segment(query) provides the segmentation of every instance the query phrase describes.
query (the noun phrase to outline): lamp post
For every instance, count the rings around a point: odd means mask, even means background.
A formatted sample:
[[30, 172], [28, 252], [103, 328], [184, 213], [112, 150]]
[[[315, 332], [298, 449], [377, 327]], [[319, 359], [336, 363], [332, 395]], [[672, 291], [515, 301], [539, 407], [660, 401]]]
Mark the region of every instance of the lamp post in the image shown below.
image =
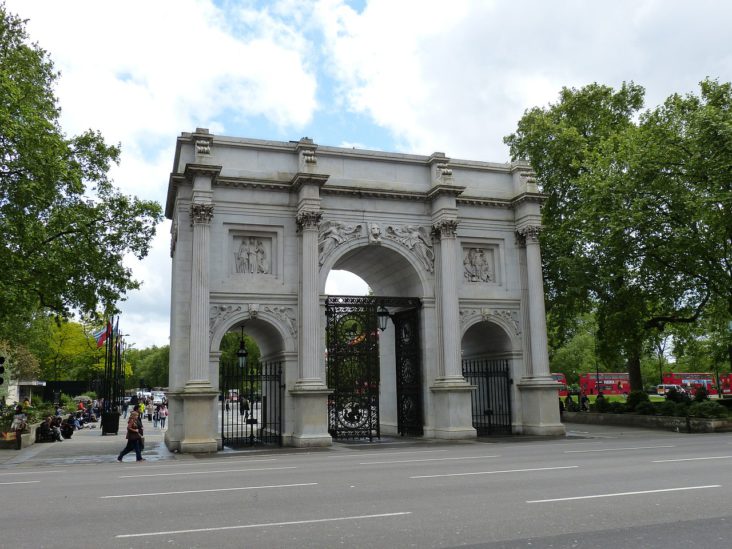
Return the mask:
[[237, 353], [238, 363], [239, 367], [243, 372], [246, 368], [247, 364], [248, 353], [246, 349], [244, 337], [243, 326], [242, 324], [241, 330], [241, 334], [239, 346]]
[[380, 331], [385, 331], [387, 327], [388, 321], [391, 316], [387, 309], [383, 305], [378, 308], [377, 312], [377, 316], [378, 324]]

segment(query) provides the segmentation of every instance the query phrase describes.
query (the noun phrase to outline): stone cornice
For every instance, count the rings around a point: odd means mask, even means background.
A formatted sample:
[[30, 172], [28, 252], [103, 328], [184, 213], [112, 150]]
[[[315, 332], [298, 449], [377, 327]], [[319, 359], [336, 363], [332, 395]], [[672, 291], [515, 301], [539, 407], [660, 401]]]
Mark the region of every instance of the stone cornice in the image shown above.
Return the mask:
[[210, 165], [206, 164], [186, 163], [184, 174], [187, 180], [192, 181], [195, 176], [198, 175], [210, 176], [213, 183], [221, 172], [222, 166]]
[[290, 181], [290, 187], [293, 192], [297, 192], [304, 185], [311, 184], [316, 185], [320, 188], [322, 188], [328, 180], [330, 176], [329, 174], [314, 174], [301, 172], [297, 172]]
[[542, 204], [547, 198], [546, 194], [539, 193], [535, 193], [527, 192], [519, 195], [515, 197], [511, 200], [511, 206], [515, 208], [516, 207], [523, 203], [529, 203]]
[[427, 192], [426, 197], [427, 199], [432, 200], [442, 195], [449, 195], [457, 197], [464, 191], [466, 187], [462, 186], [453, 185], [439, 184], [430, 189], [431, 190]]

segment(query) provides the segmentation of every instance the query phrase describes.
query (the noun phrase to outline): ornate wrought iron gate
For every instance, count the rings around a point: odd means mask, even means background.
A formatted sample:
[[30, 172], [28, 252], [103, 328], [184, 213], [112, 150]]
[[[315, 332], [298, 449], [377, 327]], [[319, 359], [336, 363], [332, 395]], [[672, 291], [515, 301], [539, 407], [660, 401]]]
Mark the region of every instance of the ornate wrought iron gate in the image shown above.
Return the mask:
[[513, 382], [510, 376], [509, 360], [467, 359], [462, 362], [463, 375], [470, 384], [478, 386], [472, 397], [472, 422], [477, 431], [478, 436], [483, 436], [497, 434], [511, 434], [512, 430], [511, 411], [511, 393], [510, 386]]
[[248, 365], [243, 369], [236, 363], [222, 363], [220, 370], [220, 384], [221, 390], [220, 399], [221, 433], [224, 447], [241, 447], [265, 444], [282, 445], [282, 410], [285, 385], [282, 382], [282, 368], [279, 362], [264, 363], [260, 362]]
[[401, 434], [422, 434], [421, 374], [418, 318], [419, 299], [364, 296], [330, 296], [326, 299], [327, 384], [333, 391], [328, 400], [329, 432], [334, 439], [372, 439], [380, 437], [379, 404], [380, 367], [379, 360], [379, 332], [376, 313], [380, 307], [396, 307], [410, 309], [402, 313], [396, 313], [392, 318], [397, 328], [396, 343], [398, 416], [398, 429]]
[[348, 439], [379, 438], [379, 371], [378, 330], [375, 304], [372, 298], [360, 296], [328, 297], [326, 301], [327, 331], [327, 384], [333, 391], [328, 400], [329, 432], [333, 438]]
[[392, 317], [395, 326], [396, 336], [397, 414], [398, 414], [397, 429], [401, 435], [412, 435], [421, 436], [423, 432], [422, 395], [420, 357], [419, 322], [418, 308], [396, 313]]

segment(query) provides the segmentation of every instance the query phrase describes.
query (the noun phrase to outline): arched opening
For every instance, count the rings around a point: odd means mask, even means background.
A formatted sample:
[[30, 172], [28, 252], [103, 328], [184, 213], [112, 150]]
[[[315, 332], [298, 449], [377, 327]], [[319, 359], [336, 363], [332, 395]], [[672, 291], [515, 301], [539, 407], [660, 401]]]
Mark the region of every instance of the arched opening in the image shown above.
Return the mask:
[[[425, 293], [425, 284], [414, 264], [400, 251], [387, 246], [369, 246], [362, 243], [343, 252], [330, 266], [327, 277], [325, 310], [326, 320], [326, 374], [328, 385], [334, 391], [329, 400], [329, 431], [334, 438], [378, 438], [383, 434], [421, 435], [423, 430], [422, 348], [420, 335], [422, 331], [421, 300]], [[337, 273], [338, 283], [333, 285], [334, 273], [344, 272], [353, 273], [349, 278]], [[379, 315], [386, 324], [379, 329]], [[338, 289], [338, 295], [327, 290]]]
[[489, 321], [481, 321], [469, 327], [462, 338], [462, 374], [468, 382], [476, 387], [472, 395], [472, 423], [479, 436], [485, 436], [499, 434], [510, 434], [512, 430], [511, 399], [511, 357], [512, 345], [510, 337], [500, 325]]
[[222, 446], [232, 448], [260, 445], [282, 445], [284, 421], [284, 384], [285, 366], [282, 359], [282, 337], [272, 325], [265, 321], [251, 317], [235, 324], [222, 337], [219, 344], [219, 402], [218, 423]]

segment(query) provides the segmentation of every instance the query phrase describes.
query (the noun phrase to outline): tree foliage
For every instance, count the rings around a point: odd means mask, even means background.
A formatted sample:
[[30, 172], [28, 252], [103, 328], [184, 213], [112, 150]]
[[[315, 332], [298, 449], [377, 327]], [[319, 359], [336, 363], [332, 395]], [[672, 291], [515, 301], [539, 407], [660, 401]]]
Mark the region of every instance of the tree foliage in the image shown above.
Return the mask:
[[46, 52], [28, 41], [24, 22], [0, 5], [0, 232], [3, 236], [0, 254], [0, 336], [16, 338], [19, 324], [26, 322], [41, 308], [66, 317], [73, 309], [91, 314], [101, 308], [110, 308], [126, 292], [139, 286], [121, 260], [128, 252], [141, 259], [146, 255], [162, 213], [159, 204], [124, 195], [114, 187], [108, 176], [110, 165], [119, 161], [119, 147], [107, 145], [99, 133], [91, 130], [69, 138], [62, 133], [59, 122], [60, 111], [52, 88], [58, 76]]
[[549, 312], [564, 334], [581, 312], [594, 309], [598, 324], [598, 352], [607, 362], [621, 355], [627, 362], [633, 391], [642, 389], [641, 361], [647, 342], [671, 325], [696, 323], [715, 301], [729, 304], [724, 314], [732, 319], [732, 96], [730, 85], [708, 80], [701, 83], [700, 95], [673, 95], [661, 106], [641, 113], [644, 90], [631, 83], [617, 90], [595, 84], [579, 89], [563, 89], [558, 104], [529, 110], [520, 121], [516, 133], [506, 138], [514, 159], [528, 158], [547, 197], [543, 213], [545, 231], [542, 236]]

